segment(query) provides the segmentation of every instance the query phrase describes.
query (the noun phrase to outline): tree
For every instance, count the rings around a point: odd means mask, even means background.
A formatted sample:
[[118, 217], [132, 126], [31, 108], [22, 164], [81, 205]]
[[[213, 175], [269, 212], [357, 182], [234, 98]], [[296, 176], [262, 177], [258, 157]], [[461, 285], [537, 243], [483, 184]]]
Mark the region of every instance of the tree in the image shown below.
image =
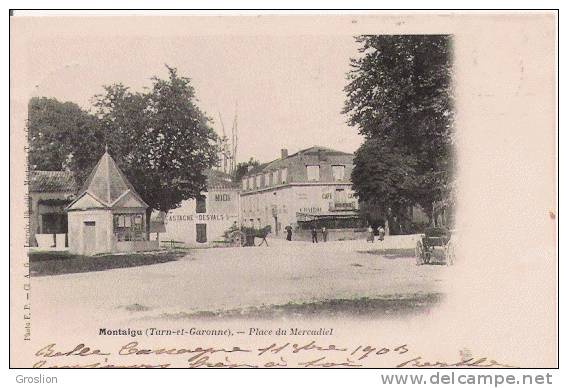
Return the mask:
[[415, 170], [417, 163], [416, 158], [409, 154], [405, 149], [389, 144], [382, 139], [370, 138], [355, 152], [354, 167], [351, 177], [355, 190], [362, 204], [361, 209], [362, 215], [375, 224], [379, 218], [387, 220], [392, 230], [400, 229], [401, 224], [407, 223], [407, 209], [414, 203], [413, 192], [416, 177]]
[[[360, 44], [360, 56], [351, 60], [352, 69], [348, 74], [348, 84], [345, 88], [347, 96], [343, 112], [348, 114], [348, 124], [355, 127], [365, 138], [364, 143], [358, 152], [360, 162], [369, 164], [373, 156], [393, 162], [397, 160], [409, 176], [404, 185], [398, 184], [399, 170], [387, 168], [382, 170], [383, 178], [371, 180], [375, 184], [366, 184], [361, 180], [354, 179], [354, 188], [359, 197], [371, 202], [383, 203], [387, 200], [396, 208], [399, 202], [418, 204], [434, 219], [435, 204], [442, 202], [448, 194], [453, 170], [452, 157], [453, 145], [452, 134], [454, 118], [452, 90], [452, 49], [450, 36], [422, 35], [387, 35], [375, 36], [366, 35], [355, 38]], [[360, 170], [367, 171], [368, 167], [361, 166]], [[386, 191], [388, 198], [380, 198]], [[384, 188], [388, 184], [392, 185], [390, 189]]]
[[154, 209], [166, 212], [179, 206], [183, 200], [198, 197], [202, 191], [206, 191], [206, 179], [205, 170], [217, 164], [217, 136], [210, 124], [210, 119], [197, 107], [194, 89], [189, 78], [178, 75], [177, 70], [167, 66], [169, 77], [165, 80], [154, 77], [152, 88], [144, 93], [133, 93], [126, 87], [120, 84], [106, 86], [104, 94], [96, 96], [95, 106], [105, 134], [105, 141], [119, 166], [144, 200], [148, 203], [147, 220]]
[[94, 97], [95, 114], [91, 114], [72, 103], [61, 103], [53, 99], [31, 99], [28, 126], [30, 134], [30, 163], [37, 168], [57, 170], [67, 168], [72, 171], [79, 185], [83, 183], [100, 158], [106, 147], [120, 168], [149, 207], [147, 211], [147, 221], [154, 209], [166, 212], [179, 206], [182, 201], [199, 196], [207, 188], [205, 171], [217, 163], [217, 136], [210, 125], [210, 119], [198, 108], [194, 89], [189, 78], [177, 75], [177, 69], [166, 66], [168, 70], [168, 79], [152, 78], [152, 87], [142, 93], [134, 92], [120, 83], [104, 87], [104, 93]]
[[242, 162], [238, 163], [233, 174], [233, 182], [238, 183], [241, 181], [242, 177], [246, 174], [249, 169], [249, 167], [255, 167], [260, 165], [260, 162], [251, 157], [247, 162]]
[[98, 124], [96, 118], [73, 102], [61, 102], [54, 98], [38, 97], [32, 97], [28, 104], [28, 119], [27, 124], [29, 144], [29, 169], [37, 170], [59, 171], [69, 169], [71, 161], [70, 157], [74, 149], [84, 146], [83, 139], [90, 134], [96, 135]]

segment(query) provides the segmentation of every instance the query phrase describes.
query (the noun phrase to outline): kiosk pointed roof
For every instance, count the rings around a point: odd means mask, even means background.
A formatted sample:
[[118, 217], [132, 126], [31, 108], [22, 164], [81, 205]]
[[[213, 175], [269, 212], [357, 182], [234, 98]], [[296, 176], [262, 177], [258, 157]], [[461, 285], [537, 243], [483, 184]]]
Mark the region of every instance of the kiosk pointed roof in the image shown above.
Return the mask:
[[108, 207], [112, 207], [120, 199], [128, 193], [132, 194], [140, 201], [143, 206], [148, 206], [141, 198], [134, 188], [118, 167], [113, 159], [109, 154], [105, 147], [105, 152], [85, 182], [78, 197], [82, 197], [85, 193], [93, 197], [102, 204]]

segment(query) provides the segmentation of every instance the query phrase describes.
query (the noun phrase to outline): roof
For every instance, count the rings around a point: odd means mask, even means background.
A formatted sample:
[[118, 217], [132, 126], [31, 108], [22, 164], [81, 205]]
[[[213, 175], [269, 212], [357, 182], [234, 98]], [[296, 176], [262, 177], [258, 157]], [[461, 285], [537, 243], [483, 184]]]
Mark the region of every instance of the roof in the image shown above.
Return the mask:
[[352, 155], [352, 154], [322, 146], [314, 145], [314, 146], [301, 150], [284, 158], [279, 158], [274, 160], [270, 162], [264, 163], [254, 167], [244, 175], [247, 176], [258, 174], [263, 172], [266, 170], [277, 169], [285, 166], [288, 159], [294, 158], [300, 155], [318, 155], [320, 152], [326, 155]]
[[72, 192], [74, 193], [78, 190], [72, 173], [67, 171], [31, 171], [29, 179], [29, 191], [34, 192]]
[[[245, 175], [253, 175], [257, 174], [261, 172], [273, 162], [267, 162], [253, 167], [250, 171], [247, 171]], [[279, 158], [278, 160], [280, 160]]]
[[144, 207], [149, 207], [141, 198], [134, 188], [117, 166], [115, 162], [106, 150], [105, 152], [86, 180], [80, 193], [77, 198], [69, 207], [70, 208], [82, 197], [87, 194], [105, 207], [113, 207], [123, 198], [133, 197]]
[[233, 182], [230, 175], [218, 170], [209, 169], [204, 172], [207, 178], [207, 190], [216, 189], [232, 189], [239, 188], [239, 184]]

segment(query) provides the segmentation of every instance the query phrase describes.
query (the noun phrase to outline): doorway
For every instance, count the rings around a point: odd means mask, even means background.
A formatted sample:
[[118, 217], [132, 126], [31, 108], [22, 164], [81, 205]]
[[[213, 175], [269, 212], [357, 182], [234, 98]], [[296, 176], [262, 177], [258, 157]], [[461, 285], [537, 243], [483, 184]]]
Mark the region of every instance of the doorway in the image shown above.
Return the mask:
[[206, 243], [207, 241], [207, 224], [196, 224], [196, 242], [199, 243]]
[[87, 255], [91, 255], [96, 253], [96, 223], [93, 221], [85, 221], [83, 225], [83, 254]]

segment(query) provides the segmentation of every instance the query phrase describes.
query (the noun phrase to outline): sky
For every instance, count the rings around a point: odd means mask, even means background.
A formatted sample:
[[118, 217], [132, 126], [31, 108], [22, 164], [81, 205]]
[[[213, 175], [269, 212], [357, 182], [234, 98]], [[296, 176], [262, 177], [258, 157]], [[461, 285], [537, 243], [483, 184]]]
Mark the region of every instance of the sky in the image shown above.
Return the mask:
[[138, 30], [123, 34], [120, 27], [116, 27], [117, 35], [82, 32], [41, 36], [29, 46], [27, 63], [33, 71], [34, 79], [31, 95], [53, 97], [61, 101], [71, 101], [89, 109], [94, 95], [102, 92], [102, 85], [120, 82], [136, 91], [151, 85], [151, 76], [167, 77], [166, 64], [177, 68], [180, 74], [191, 78], [196, 91], [199, 107], [214, 119], [213, 127], [221, 135], [220, 114], [230, 137], [230, 130], [234, 115], [238, 114], [239, 143], [238, 154], [239, 162], [253, 157], [263, 162], [279, 158], [281, 148], [286, 148], [292, 153], [316, 144], [348, 152], [354, 152], [363, 141], [356, 129], [346, 124], [347, 116], [341, 113], [345, 98], [346, 74], [349, 70], [349, 58], [357, 55], [357, 44], [352, 35], [228, 34], [221, 33], [201, 35], [191, 32], [183, 35], [183, 25], [175, 35], [146, 34]]

